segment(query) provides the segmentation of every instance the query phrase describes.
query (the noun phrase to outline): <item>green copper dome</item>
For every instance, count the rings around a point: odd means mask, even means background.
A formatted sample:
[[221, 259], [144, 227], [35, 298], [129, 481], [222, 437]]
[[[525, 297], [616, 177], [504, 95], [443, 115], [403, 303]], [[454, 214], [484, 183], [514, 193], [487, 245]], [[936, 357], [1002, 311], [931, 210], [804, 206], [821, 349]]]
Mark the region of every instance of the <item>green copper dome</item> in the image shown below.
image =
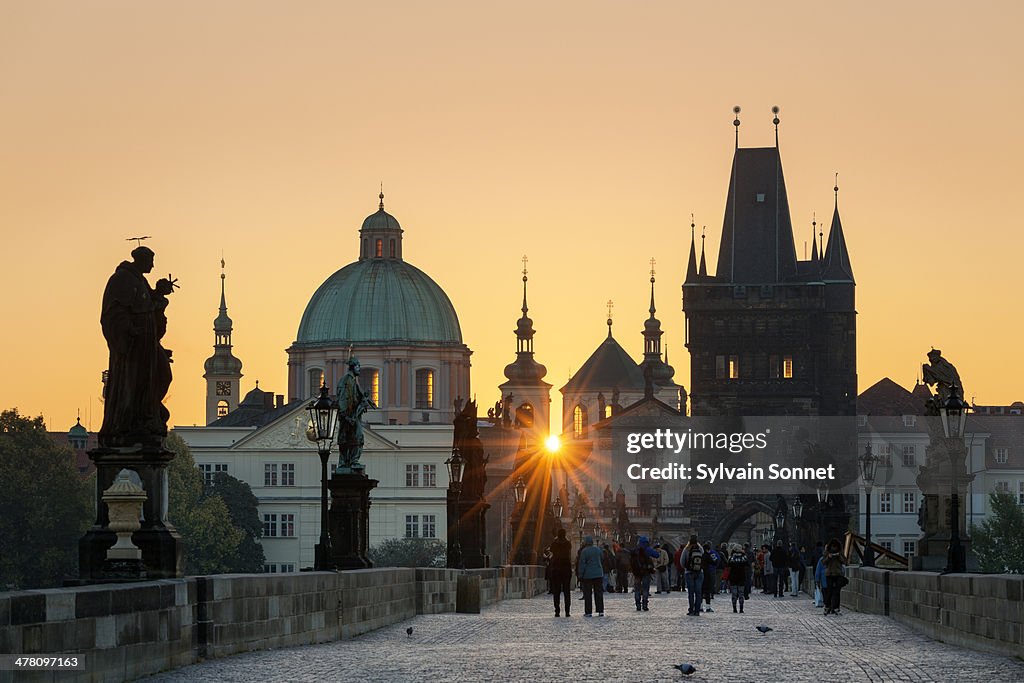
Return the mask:
[[298, 329], [296, 344], [324, 344], [328, 343], [359, 344], [407, 341], [412, 343], [423, 342], [462, 343], [461, 329], [454, 307], [445, 292], [425, 273], [399, 258], [364, 258], [337, 271], [320, 286], [307, 305]]

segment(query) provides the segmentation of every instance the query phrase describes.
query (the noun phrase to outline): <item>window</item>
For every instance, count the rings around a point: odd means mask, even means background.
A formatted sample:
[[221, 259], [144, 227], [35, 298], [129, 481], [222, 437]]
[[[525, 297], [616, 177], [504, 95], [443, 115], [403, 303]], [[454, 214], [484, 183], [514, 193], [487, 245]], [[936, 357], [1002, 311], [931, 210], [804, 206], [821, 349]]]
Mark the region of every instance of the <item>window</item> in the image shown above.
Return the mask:
[[429, 409], [434, 407], [434, 374], [432, 369], [420, 369], [416, 371], [415, 380], [415, 409]]
[[1024, 481], [1018, 481], [1018, 505], [1024, 505]]
[[423, 464], [423, 487], [436, 487], [436, 476], [437, 466], [434, 464]]
[[879, 513], [893, 513], [893, 496], [891, 492], [881, 492], [879, 495]]
[[264, 538], [278, 537], [278, 514], [266, 513], [263, 516], [263, 534]]
[[396, 258], [396, 241], [392, 238], [389, 242], [389, 254], [391, 258]]
[[739, 359], [737, 355], [730, 355], [728, 365], [728, 378], [732, 380], [740, 378], [740, 370]]
[[902, 449], [902, 459], [904, 467], [911, 467], [915, 466], [916, 456], [916, 447], [913, 445], [904, 445]]
[[419, 464], [406, 464], [405, 469], [406, 483], [406, 487], [419, 487]]
[[1010, 486], [1008, 481], [998, 481], [995, 483], [994, 492], [997, 494], [1010, 494]]
[[891, 444], [883, 444], [878, 448], [879, 456], [878, 467], [892, 467], [892, 448]]
[[903, 513], [908, 514], [917, 513], [917, 496], [916, 492], [903, 492], [903, 505], [902, 509]]
[[278, 486], [278, 465], [275, 463], [266, 463], [264, 467], [264, 486]]
[[1008, 460], [1008, 448], [995, 448], [995, 462], [998, 464], [1006, 464]]
[[725, 355], [716, 355], [716, 366], [715, 375], [716, 379], [725, 379], [726, 375]]
[[205, 486], [211, 486], [213, 483], [213, 478], [216, 473], [221, 472], [228, 473], [228, 465], [225, 463], [205, 463], [197, 465], [197, 467], [203, 474]]
[[295, 537], [295, 515], [291, 513], [285, 513], [280, 515], [280, 537]]
[[320, 389], [324, 383], [324, 373], [322, 369], [314, 368], [308, 371], [309, 378], [310, 396], [318, 394]]
[[788, 355], [783, 357], [782, 369], [783, 371], [783, 379], [793, 379], [793, 357]]
[[436, 515], [422, 515], [422, 538], [436, 538]]
[[893, 540], [889, 539], [885, 540], [879, 540], [878, 542], [881, 547], [888, 551], [892, 551], [893, 547]]
[[284, 463], [280, 465], [281, 471], [281, 486], [295, 486], [295, 465], [292, 463]]
[[405, 538], [419, 538], [419, 515], [405, 515]]
[[383, 257], [383, 242], [381, 239], [377, 239], [375, 243], [375, 257], [379, 258]]
[[769, 358], [769, 379], [778, 379], [780, 376], [780, 372], [779, 355], [770, 355]]
[[295, 565], [292, 563], [287, 563], [277, 564], [269, 563], [264, 565], [264, 573], [290, 573], [295, 571]]
[[902, 417], [904, 427], [914, 427], [916, 424], [916, 416], [912, 415], [903, 415]]
[[229, 411], [229, 403], [225, 400], [219, 400], [217, 404], [217, 411], [216, 413], [218, 418], [223, 417], [227, 415]]
[[533, 406], [529, 403], [523, 403], [516, 409], [515, 418], [516, 426], [525, 427], [529, 428], [533, 426], [534, 421]]
[[573, 409], [573, 434], [574, 438], [579, 439], [583, 437], [586, 426], [586, 409], [581, 403]]
[[908, 560], [912, 558], [916, 553], [916, 541], [910, 540], [912, 541], [903, 541], [903, 554]]
[[611, 405], [606, 405], [604, 409], [604, 419], [610, 418], [612, 416], [613, 412], [613, 406]]
[[379, 405], [380, 399], [380, 375], [379, 370], [363, 368], [360, 375], [360, 381], [361, 387], [375, 405]]

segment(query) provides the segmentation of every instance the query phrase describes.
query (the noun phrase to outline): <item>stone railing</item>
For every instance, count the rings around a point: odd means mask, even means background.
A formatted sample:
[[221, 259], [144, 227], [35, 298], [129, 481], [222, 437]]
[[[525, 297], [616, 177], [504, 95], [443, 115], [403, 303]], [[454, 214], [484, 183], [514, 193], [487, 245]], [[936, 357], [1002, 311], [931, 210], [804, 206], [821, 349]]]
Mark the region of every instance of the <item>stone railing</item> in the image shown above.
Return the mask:
[[[389, 568], [336, 572], [305, 572], [286, 574], [226, 575], [0, 593], [0, 653], [34, 655], [82, 654], [86, 670], [58, 674], [62, 681], [125, 681], [199, 661], [254, 650], [316, 643], [349, 638], [422, 614], [462, 611], [473, 612], [504, 599], [528, 598], [546, 591], [542, 566], [510, 566], [476, 570]], [[0, 671], [0, 683], [13, 680], [12, 672]], [[38, 680], [54, 680], [44, 675]]]
[[850, 585], [843, 590], [842, 601], [845, 606], [858, 611], [885, 615], [941, 641], [1017, 657], [1024, 657], [1024, 576], [1001, 574], [940, 574], [928, 572], [890, 571], [872, 568], [856, 567], [849, 570]]

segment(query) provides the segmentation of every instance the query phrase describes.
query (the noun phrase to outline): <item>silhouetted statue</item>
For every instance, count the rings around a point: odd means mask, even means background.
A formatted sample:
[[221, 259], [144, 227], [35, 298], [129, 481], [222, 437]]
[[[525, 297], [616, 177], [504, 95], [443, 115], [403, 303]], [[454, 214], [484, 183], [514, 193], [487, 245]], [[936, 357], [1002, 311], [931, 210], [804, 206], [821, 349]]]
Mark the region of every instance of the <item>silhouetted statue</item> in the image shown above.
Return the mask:
[[922, 366], [923, 381], [930, 387], [935, 387], [935, 394], [927, 403], [928, 413], [932, 415], [940, 415], [939, 410], [954, 393], [961, 398], [965, 396], [959, 375], [955, 367], [941, 356], [941, 351], [933, 348], [928, 354], [929, 363]]
[[104, 419], [99, 435], [99, 445], [105, 447], [160, 447], [167, 434], [168, 411], [162, 403], [171, 382], [171, 351], [164, 349], [160, 342], [166, 331], [167, 295], [172, 294], [176, 280], [160, 279], [152, 289], [144, 275], [154, 268], [154, 252], [145, 246], [139, 246], [131, 252], [133, 261], [120, 263], [108, 281], [102, 298], [101, 327], [109, 349], [108, 373], [104, 389]]
[[605, 489], [603, 493], [603, 503], [613, 503], [614, 499], [614, 494], [611, 489], [610, 484], [608, 484]]
[[358, 382], [361, 367], [358, 358], [352, 356], [348, 361], [348, 372], [342, 377], [337, 386], [337, 397], [339, 408], [338, 440], [341, 466], [356, 469], [364, 469], [359, 462], [364, 444], [362, 416], [369, 409], [376, 409], [377, 407]]
[[463, 500], [473, 501], [483, 497], [486, 483], [486, 475], [485, 466], [489, 459], [485, 457], [477, 425], [477, 405], [475, 401], [469, 401], [455, 418], [454, 425], [454, 437], [453, 450], [457, 449], [464, 460], [463, 482], [461, 496]]

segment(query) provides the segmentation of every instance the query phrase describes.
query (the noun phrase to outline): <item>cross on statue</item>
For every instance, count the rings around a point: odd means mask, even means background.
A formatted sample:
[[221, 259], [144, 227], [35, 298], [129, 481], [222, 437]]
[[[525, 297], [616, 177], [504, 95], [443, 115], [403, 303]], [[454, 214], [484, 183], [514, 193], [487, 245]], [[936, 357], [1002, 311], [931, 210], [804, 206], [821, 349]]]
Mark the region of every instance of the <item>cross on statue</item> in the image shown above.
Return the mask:
[[527, 274], [527, 269], [528, 257], [524, 254], [522, 258], [523, 266], [523, 270], [522, 272], [525, 277]]
[[608, 319], [611, 320], [612, 318], [612, 310], [614, 305], [612, 300], [610, 298], [607, 303], [608, 313]]
[[655, 258], [652, 257], [650, 261], [651, 269], [650, 274], [652, 278], [653, 279], [655, 275], [655, 268], [656, 262]]
[[134, 237], [126, 238], [126, 241], [135, 241], [137, 242], [137, 246], [141, 246], [141, 241], [146, 240], [144, 239], [148, 239], [152, 236], [140, 236], [138, 237]]

